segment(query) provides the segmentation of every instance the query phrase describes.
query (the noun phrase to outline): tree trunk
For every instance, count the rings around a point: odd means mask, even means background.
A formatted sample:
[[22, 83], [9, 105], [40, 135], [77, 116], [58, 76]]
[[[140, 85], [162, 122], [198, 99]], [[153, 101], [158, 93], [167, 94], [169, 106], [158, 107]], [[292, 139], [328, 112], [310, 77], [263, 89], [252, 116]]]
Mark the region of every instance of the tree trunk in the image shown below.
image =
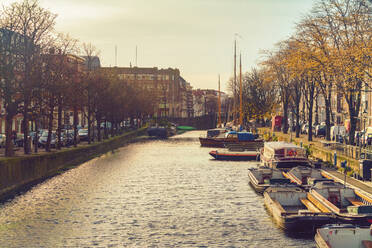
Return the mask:
[[92, 143], [91, 142], [91, 110], [89, 96], [88, 94], [88, 114], [87, 118], [88, 124], [88, 144]]
[[28, 114], [30, 103], [28, 97], [25, 97], [24, 101], [23, 122], [24, 141], [23, 144], [24, 150], [24, 154], [30, 154], [29, 137], [29, 112]]
[[318, 125], [319, 123], [319, 111], [318, 100], [318, 96], [314, 98], [315, 102], [315, 124]]
[[326, 140], [329, 141], [331, 140], [331, 135], [330, 131], [331, 127], [331, 112], [330, 114], [331, 110], [331, 106], [329, 105], [331, 105], [329, 100], [325, 99], [325, 101], [326, 109], [325, 107], [326, 113], [326, 120], [325, 118], [326, 126]]
[[101, 134], [101, 118], [100, 114], [96, 114], [97, 130], [97, 136], [98, 142], [102, 141]]
[[349, 92], [349, 101], [347, 101], [349, 109], [350, 123], [349, 142], [349, 144], [354, 144], [354, 137], [356, 129], [358, 114], [360, 110], [361, 96], [361, 90], [359, 90], [357, 96], [354, 103], [354, 99], [353, 94], [352, 92]]
[[14, 115], [11, 115], [7, 114], [6, 117], [5, 128], [6, 136], [5, 151], [5, 155], [6, 157], [10, 157], [14, 156], [13, 142], [12, 135], [12, 127], [13, 119]]
[[104, 125], [104, 139], [107, 139], [108, 137], [107, 122], [107, 120], [105, 120]]
[[299, 138], [300, 136], [300, 121], [299, 104], [296, 104], [296, 108], [295, 106], [296, 110], [296, 138]]
[[285, 135], [288, 131], [288, 101], [284, 102], [283, 103], [283, 122], [284, 120], [283, 127], [283, 132]]
[[58, 110], [57, 123], [58, 127], [57, 128], [57, 149], [60, 150], [62, 146], [61, 136], [62, 126], [62, 98], [60, 95], [58, 98]]
[[39, 137], [38, 132], [39, 127], [38, 122], [38, 118], [36, 118], [35, 123], [35, 133], [34, 140], [31, 142], [34, 142], [34, 152], [37, 153], [38, 153], [38, 141]]
[[78, 110], [76, 105], [74, 105], [73, 110], [73, 120], [74, 136], [74, 147], [77, 147], [77, 142], [78, 144], [77, 139], [78, 131], [77, 127], [78, 123]]
[[309, 90], [308, 109], [308, 116], [309, 124], [308, 122], [309, 127], [308, 132], [308, 141], [312, 141], [313, 134], [312, 130], [313, 124], [312, 126], [313, 114], [314, 96], [314, 91], [315, 87], [313, 84]]
[[52, 95], [50, 99], [49, 106], [50, 110], [48, 118], [48, 134], [47, 141], [45, 145], [45, 150], [46, 152], [50, 152], [51, 151], [50, 146], [51, 148], [51, 140], [53, 124], [54, 114], [54, 95]]

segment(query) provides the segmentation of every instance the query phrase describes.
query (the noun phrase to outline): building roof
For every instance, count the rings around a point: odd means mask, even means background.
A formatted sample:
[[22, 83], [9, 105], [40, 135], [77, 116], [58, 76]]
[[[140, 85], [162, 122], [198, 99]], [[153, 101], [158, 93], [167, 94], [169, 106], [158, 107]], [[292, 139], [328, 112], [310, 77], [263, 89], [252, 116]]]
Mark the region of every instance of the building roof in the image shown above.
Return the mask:
[[102, 67], [101, 70], [106, 71], [115, 71], [116, 73], [123, 74], [135, 74], [133, 73], [140, 74], [178, 74], [180, 73], [178, 69], [177, 68], [175, 69], [170, 68], [166, 69], [159, 69], [156, 67]]
[[94, 70], [101, 67], [100, 60], [98, 56], [90, 56], [92, 57], [86, 56], [80, 56], [84, 59], [84, 63], [85, 69], [89, 69], [88, 66], [89, 66], [89, 57], [91, 61], [90, 62], [90, 66], [92, 70]]

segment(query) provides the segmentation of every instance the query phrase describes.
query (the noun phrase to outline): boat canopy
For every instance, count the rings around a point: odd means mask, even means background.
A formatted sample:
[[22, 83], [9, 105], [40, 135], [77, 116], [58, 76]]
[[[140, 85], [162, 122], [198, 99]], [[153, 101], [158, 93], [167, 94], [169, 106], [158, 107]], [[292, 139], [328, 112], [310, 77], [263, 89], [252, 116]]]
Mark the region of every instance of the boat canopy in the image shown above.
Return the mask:
[[209, 129], [207, 132], [207, 137], [213, 137], [217, 136], [222, 133], [226, 133], [227, 131], [226, 129], [218, 128], [214, 129]]
[[238, 132], [238, 140], [245, 141], [249, 141], [254, 140], [256, 139], [256, 135], [252, 134], [254, 133], [246, 132]]

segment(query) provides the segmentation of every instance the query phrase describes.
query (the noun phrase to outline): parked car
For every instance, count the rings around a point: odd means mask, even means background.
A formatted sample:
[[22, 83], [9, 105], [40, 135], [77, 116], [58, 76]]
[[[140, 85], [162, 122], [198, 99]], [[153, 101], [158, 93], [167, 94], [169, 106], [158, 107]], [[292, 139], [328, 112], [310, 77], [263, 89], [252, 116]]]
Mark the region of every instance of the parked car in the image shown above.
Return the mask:
[[88, 141], [88, 129], [81, 129], [78, 131], [78, 135], [81, 141]]
[[0, 134], [0, 148], [3, 147], [5, 147], [6, 137], [6, 135], [4, 134]]
[[[302, 133], [304, 134], [308, 134], [309, 130], [309, 125], [308, 124], [304, 124], [301, 130]], [[314, 135], [315, 133], [315, 125], [312, 125], [312, 131]]]
[[318, 137], [324, 137], [326, 134], [326, 126], [324, 125], [317, 125], [315, 129], [315, 135]]
[[17, 147], [23, 147], [24, 141], [24, 134], [22, 133], [17, 133], [14, 142]]
[[[39, 139], [38, 146], [41, 147], [45, 147], [47, 142], [48, 134], [48, 132], [43, 132]], [[54, 148], [56, 147], [57, 140], [57, 136], [55, 132], [53, 131], [51, 134], [51, 139], [50, 146]]]
[[333, 140], [337, 142], [343, 143], [343, 137], [347, 136], [346, 135], [346, 128], [343, 126], [332, 126], [330, 132], [331, 136], [331, 140]]
[[[74, 130], [72, 129], [70, 129], [65, 131], [66, 139], [66, 146], [69, 146], [74, 144]], [[78, 133], [77, 133], [76, 137], [77, 141], [77, 143], [80, 143], [80, 137]]]
[[308, 124], [303, 124], [301, 128], [301, 132], [302, 134], [306, 134], [308, 132], [309, 126]]

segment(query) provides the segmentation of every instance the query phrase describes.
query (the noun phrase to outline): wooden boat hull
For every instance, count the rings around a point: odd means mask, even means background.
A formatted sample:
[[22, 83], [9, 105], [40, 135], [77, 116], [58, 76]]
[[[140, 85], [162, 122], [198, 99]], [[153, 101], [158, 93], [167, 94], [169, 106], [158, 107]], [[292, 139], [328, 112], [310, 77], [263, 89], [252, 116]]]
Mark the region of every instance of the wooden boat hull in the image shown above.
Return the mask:
[[273, 218], [275, 223], [281, 228], [287, 232], [304, 233], [315, 233], [316, 229], [324, 225], [338, 222], [334, 215], [330, 214], [319, 213], [310, 213], [302, 214], [284, 213], [275, 201], [274, 202], [266, 191], [264, 194], [264, 202], [265, 206], [270, 214]]
[[237, 153], [220, 153], [216, 151], [211, 151], [209, 154], [217, 160], [234, 161], [251, 161], [255, 160], [258, 161], [259, 152], [242, 153], [241, 154]]
[[361, 226], [370, 226], [372, 223], [372, 215], [370, 214], [363, 214], [351, 215], [342, 213], [338, 211], [336, 206], [335, 206], [326, 199], [320, 194], [314, 190], [310, 190], [308, 194], [308, 199], [316, 206], [321, 210], [324, 212], [330, 212], [334, 213], [339, 223], [347, 224], [351, 224]]
[[265, 189], [269, 187], [271, 185], [267, 184], [259, 184], [258, 180], [255, 177], [251, 171], [249, 169], [248, 173], [249, 181], [250, 184], [257, 193], [262, 194], [264, 193]]
[[366, 248], [368, 247], [372, 247], [372, 239], [370, 227], [360, 227], [352, 225], [347, 225], [341, 224], [339, 225], [328, 225], [318, 229], [315, 236], [315, 240], [317, 247], [322, 248], [326, 248], [335, 247], [339, 248], [362, 247]]
[[240, 141], [236, 138], [207, 138], [199, 137], [199, 140], [202, 147], [211, 147], [222, 148], [230, 144], [239, 144], [243, 146], [254, 145], [254, 149], [255, 147], [257, 149], [262, 147], [263, 146], [263, 142], [262, 140], [244, 141]]

